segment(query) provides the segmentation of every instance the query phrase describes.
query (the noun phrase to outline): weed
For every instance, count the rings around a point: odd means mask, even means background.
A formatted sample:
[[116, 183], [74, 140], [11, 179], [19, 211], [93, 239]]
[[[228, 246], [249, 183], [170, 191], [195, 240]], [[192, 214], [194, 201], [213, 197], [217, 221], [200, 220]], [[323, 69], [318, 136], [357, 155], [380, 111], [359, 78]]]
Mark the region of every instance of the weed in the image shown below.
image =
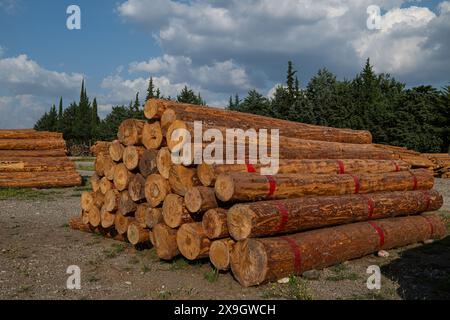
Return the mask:
[[176, 257], [172, 262], [169, 269], [172, 271], [174, 271], [184, 269], [189, 265], [188, 261], [185, 258], [181, 257]]
[[313, 297], [305, 281], [299, 277], [291, 276], [289, 279], [289, 283], [288, 283], [290, 290], [291, 297], [297, 300], [311, 300], [314, 298]]
[[219, 271], [215, 268], [213, 268], [209, 271], [204, 273], [204, 277], [208, 282], [212, 283], [217, 281], [219, 276]]
[[157, 295], [158, 299], [161, 300], [166, 300], [170, 299], [170, 298], [172, 294], [170, 291], [168, 291], [162, 290], [164, 291], [159, 291]]
[[350, 271], [346, 265], [342, 264], [339, 264], [331, 268], [334, 274], [330, 276], [327, 277], [327, 280], [330, 281], [354, 280], [358, 280], [360, 278], [358, 274], [355, 273]]

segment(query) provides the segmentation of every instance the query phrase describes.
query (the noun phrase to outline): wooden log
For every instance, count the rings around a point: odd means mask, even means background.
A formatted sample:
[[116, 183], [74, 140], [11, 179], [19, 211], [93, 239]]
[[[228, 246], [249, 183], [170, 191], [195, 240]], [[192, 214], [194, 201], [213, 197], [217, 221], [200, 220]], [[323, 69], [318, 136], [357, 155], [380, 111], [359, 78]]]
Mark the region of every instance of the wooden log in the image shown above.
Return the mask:
[[103, 153], [99, 153], [96, 157], [94, 163], [94, 168], [96, 173], [99, 177], [103, 177], [105, 175], [104, 170], [104, 163], [106, 158], [104, 154]]
[[201, 222], [196, 223], [187, 223], [182, 225], [178, 230], [176, 238], [177, 244], [179, 250], [183, 256], [190, 260], [194, 260], [209, 257], [209, 249], [211, 244], [211, 240], [205, 235]]
[[132, 223], [128, 225], [127, 233], [127, 237], [130, 243], [134, 245], [142, 244], [150, 242], [149, 234], [148, 230], [143, 228], [136, 223]]
[[103, 170], [104, 175], [108, 180], [113, 181], [115, 172], [116, 163], [112, 160], [110, 156], [104, 154], [104, 157], [102, 162], [101, 163], [102, 167], [103, 166], [102, 172]]
[[160, 123], [158, 122], [155, 122], [151, 123], [145, 123], [142, 133], [142, 142], [144, 146], [148, 149], [156, 149], [160, 148], [161, 145], [163, 140], [163, 135], [161, 129]]
[[128, 191], [132, 200], [136, 202], [143, 200], [145, 197], [145, 188], [146, 180], [142, 175], [138, 173], [138, 174], [134, 175], [128, 186]]
[[109, 238], [118, 241], [127, 241], [127, 240], [126, 236], [118, 234], [115, 229], [105, 229], [101, 227], [94, 228], [88, 224], [84, 224], [80, 219], [79, 217], [70, 218], [69, 225], [72, 229], [95, 234], [98, 234], [106, 238]]
[[156, 250], [157, 256], [161, 259], [166, 260], [170, 260], [179, 255], [180, 253], [178, 249], [176, 238], [177, 238], [177, 230], [173, 229], [162, 223], [158, 223], [160, 224], [155, 225], [152, 230], [154, 246]]
[[124, 150], [124, 146], [121, 144], [119, 140], [115, 140], [110, 144], [109, 149], [109, 154], [112, 160], [116, 162], [121, 162]]
[[104, 141], [97, 141], [94, 145], [90, 147], [90, 152], [95, 156], [96, 156], [100, 153], [107, 154], [109, 153], [109, 147], [111, 143], [112, 142]]
[[155, 247], [155, 242], [153, 232], [152, 230], [147, 231], [149, 232], [149, 239], [153, 247], [154, 245]]
[[104, 200], [105, 196], [104, 195], [101, 191], [97, 191], [92, 194], [93, 198], [93, 202], [91, 207], [91, 209], [93, 205], [99, 209], [101, 209], [104, 204]]
[[168, 148], [166, 147], [162, 147], [158, 152], [156, 160], [156, 163], [159, 174], [166, 179], [169, 179], [170, 173], [170, 169], [172, 165], [171, 154]]
[[344, 174], [340, 175], [288, 174], [269, 176], [263, 176], [253, 173], [225, 174], [218, 177], [215, 184], [215, 188], [216, 196], [222, 201], [255, 201], [269, 199], [278, 199], [295, 198], [310, 195], [325, 195], [362, 194], [385, 191], [403, 191], [432, 189], [434, 182], [433, 175], [427, 170], [421, 169], [416, 170], [377, 174], [364, 174], [356, 175]]
[[4, 130], [0, 130], [0, 139], [46, 139], [50, 140], [59, 139], [63, 140], [63, 134], [56, 132], [40, 131], [36, 131], [32, 129], [8, 129]]
[[82, 218], [78, 217], [74, 217], [69, 220], [69, 225], [72, 229], [81, 231], [86, 232], [94, 232], [94, 230], [87, 222], [87, 224], [83, 222]]
[[158, 151], [154, 150], [145, 150], [141, 157], [140, 156], [139, 165], [139, 171], [144, 178], [146, 178], [150, 175], [153, 174], [158, 173], [157, 162], [156, 158], [157, 160]]
[[106, 176], [100, 180], [100, 189], [101, 193], [105, 194], [114, 187], [111, 181], [106, 178]]
[[87, 212], [88, 211], [89, 211], [92, 206], [94, 202], [93, 193], [91, 192], [83, 192], [81, 195], [81, 199], [80, 201], [82, 210]]
[[223, 239], [217, 240], [212, 242], [209, 251], [209, 257], [211, 262], [217, 270], [225, 271], [230, 269], [231, 263], [231, 252], [235, 244], [235, 241], [229, 238]]
[[100, 190], [100, 178], [97, 173], [95, 173], [90, 177], [89, 181], [93, 191], [95, 192]]
[[134, 218], [125, 216], [120, 213], [116, 213], [115, 215], [114, 226], [116, 230], [119, 234], [123, 235], [127, 233], [128, 227], [133, 221], [134, 223]]
[[0, 158], [3, 159], [10, 157], [30, 158], [57, 157], [67, 157], [67, 153], [65, 149], [56, 149], [52, 150], [0, 150]]
[[137, 203], [132, 200], [130, 195], [128, 191], [127, 190], [120, 192], [120, 197], [119, 201], [118, 210], [119, 213], [125, 216], [133, 214], [136, 211], [137, 207]]
[[132, 180], [133, 176], [133, 175], [126, 167], [123, 163], [119, 163], [115, 168], [114, 177], [113, 181], [115, 186], [119, 191], [123, 191], [127, 189], [130, 181]]
[[16, 159], [10, 158], [7, 159], [3, 158], [0, 161], [0, 172], [44, 172], [67, 171], [75, 171], [75, 164], [67, 159], [62, 160], [58, 160], [61, 158], [52, 159], [54, 158], [14, 158]]
[[206, 212], [203, 217], [202, 221], [202, 225], [205, 232], [208, 238], [213, 239], [217, 239], [229, 237], [229, 234], [227, 222], [227, 214], [228, 210], [221, 208], [214, 208], [216, 209], [211, 209]]
[[138, 205], [134, 216], [135, 218], [135, 223], [141, 227], [144, 228], [148, 227], [146, 225], [145, 217], [146, 219], [146, 212], [151, 209], [151, 206], [147, 203], [143, 203]]
[[[279, 168], [277, 174], [291, 174], [295, 173], [302, 174], [344, 174], [379, 173], [403, 171], [410, 169], [410, 165], [400, 160], [380, 160], [356, 159], [279, 159]], [[205, 186], [213, 186], [217, 178], [220, 174], [231, 173], [243, 173], [252, 172], [261, 173], [261, 168], [268, 168], [260, 163], [252, 164], [236, 164], [210, 165], [203, 163], [197, 166], [197, 174], [201, 183]]]
[[160, 119], [165, 110], [172, 109], [176, 115], [176, 119], [188, 121], [202, 121], [210, 125], [246, 129], [256, 127], [270, 129], [279, 129], [281, 135], [293, 137], [311, 139], [340, 142], [357, 143], [365, 144], [372, 142], [372, 137], [369, 131], [362, 131], [324, 127], [277, 119], [261, 116], [216, 108], [184, 104], [163, 100], [151, 99], [146, 102], [144, 109], [145, 116], [149, 119]]
[[198, 187], [193, 187], [188, 189], [184, 197], [185, 205], [188, 211], [192, 213], [205, 212], [210, 209], [217, 208], [218, 204], [216, 198], [214, 188], [204, 187], [203, 185]]
[[81, 216], [81, 220], [82, 224], [87, 225], [89, 225], [89, 212], [87, 211], [82, 210]]
[[179, 195], [184, 196], [188, 189], [192, 187], [199, 186], [201, 185], [201, 183], [197, 176], [196, 169], [192, 168], [188, 168], [184, 166], [180, 165], [172, 165], [170, 169], [169, 178], [168, 180], [172, 191], [173, 192]]
[[120, 192], [115, 189], [111, 189], [107, 191], [105, 195], [103, 207], [104, 207], [106, 211], [110, 212], [114, 212], [118, 210], [120, 199]]
[[18, 187], [41, 188], [63, 187], [67, 187], [80, 186], [82, 182], [81, 176], [75, 171], [70, 172], [60, 171], [55, 172], [12, 172], [0, 173], [0, 187]]
[[151, 204], [146, 203], [144, 203], [139, 205], [135, 213], [135, 217], [136, 221], [141, 227], [146, 228], [152, 228], [157, 224], [163, 222], [162, 212], [162, 208], [152, 208]]
[[184, 199], [180, 196], [175, 194], [168, 194], [163, 204], [162, 213], [165, 224], [172, 228], [176, 228], [182, 225], [182, 224], [194, 222], [194, 219], [186, 208], [184, 203]]
[[137, 145], [142, 145], [142, 132], [145, 122], [140, 120], [134, 119], [128, 119], [123, 121], [119, 127], [118, 132], [118, 140], [126, 146]]
[[443, 204], [443, 198], [436, 190], [428, 191], [408, 191], [386, 192], [363, 195], [353, 195], [306, 197], [284, 200], [264, 201], [247, 204], [239, 204], [234, 206], [228, 211], [227, 224], [231, 236], [236, 240], [241, 240], [251, 237], [257, 237], [296, 232], [303, 230], [313, 229], [374, 219], [417, 214], [428, 211], [438, 210]]
[[153, 174], [148, 176], [145, 183], [145, 197], [148, 203], [154, 208], [160, 205], [164, 200], [171, 190], [170, 186], [167, 180], [158, 174]]
[[97, 206], [93, 205], [88, 212], [89, 220], [90, 225], [94, 227], [98, 227], [100, 225], [101, 221], [101, 214], [100, 210]]
[[146, 149], [144, 147], [128, 146], [124, 149], [123, 156], [123, 162], [127, 169], [131, 171], [132, 171], [138, 168], [140, 158]]
[[101, 210], [101, 226], [106, 229], [110, 228], [114, 226], [115, 216], [115, 214], [106, 210], [105, 206], [103, 206]]
[[66, 146], [64, 140], [60, 139], [0, 139], [0, 150], [52, 150], [56, 149], [65, 150]]
[[366, 222], [362, 222], [304, 232], [284, 237], [246, 239], [237, 243], [234, 247], [231, 257], [231, 265], [232, 271], [237, 280], [244, 286], [251, 286], [293, 275], [297, 275], [312, 269], [321, 269], [345, 261], [361, 257], [383, 249], [389, 249], [403, 246], [433, 238], [442, 238], [446, 233], [446, 227], [438, 215], [415, 216], [392, 218]]

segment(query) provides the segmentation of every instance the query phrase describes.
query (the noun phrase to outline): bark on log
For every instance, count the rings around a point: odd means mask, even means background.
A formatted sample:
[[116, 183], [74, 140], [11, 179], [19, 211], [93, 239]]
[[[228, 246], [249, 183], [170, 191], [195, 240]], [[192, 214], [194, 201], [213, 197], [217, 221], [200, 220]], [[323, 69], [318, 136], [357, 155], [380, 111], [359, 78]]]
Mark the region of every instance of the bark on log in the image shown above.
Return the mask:
[[191, 223], [183, 224], [178, 230], [176, 239], [179, 250], [183, 256], [190, 260], [194, 260], [209, 257], [209, 249], [211, 244], [211, 240], [205, 235], [201, 222]]
[[166, 179], [169, 179], [170, 171], [170, 169], [172, 165], [171, 154], [168, 148], [164, 147], [159, 150], [157, 155], [156, 162], [157, 168], [160, 175]]
[[203, 217], [202, 222], [203, 228], [208, 238], [213, 239], [217, 239], [229, 237], [229, 234], [227, 222], [227, 210], [222, 208], [214, 208], [216, 209], [211, 209], [206, 212]]
[[114, 175], [114, 179], [113, 179], [115, 187], [120, 191], [123, 191], [127, 189], [130, 181], [132, 180], [133, 176], [133, 175], [126, 167], [123, 163], [119, 163], [121, 164], [116, 165]]
[[194, 222], [194, 219], [186, 208], [184, 203], [184, 199], [181, 196], [174, 194], [167, 195], [163, 204], [162, 213], [165, 224], [172, 228], [176, 228], [183, 224], [188, 223]]
[[185, 104], [163, 100], [151, 99], [146, 102], [144, 109], [145, 116], [149, 119], [161, 118], [165, 110], [170, 109], [174, 111], [177, 119], [188, 121], [203, 121], [210, 125], [246, 129], [256, 127], [271, 129], [279, 129], [281, 135], [293, 137], [341, 142], [358, 143], [371, 143], [373, 139], [369, 131], [359, 131], [348, 129], [343, 129], [324, 127], [277, 119], [261, 116], [215, 108]]
[[0, 150], [0, 159], [8, 158], [11, 157], [30, 158], [53, 157], [67, 157], [67, 153], [65, 149], [57, 149], [53, 150]]
[[118, 241], [127, 241], [126, 236], [120, 235], [117, 233], [115, 229], [105, 229], [101, 227], [99, 227], [95, 228], [87, 224], [84, 224], [79, 217], [75, 217], [71, 219], [70, 218], [69, 224], [72, 229], [95, 234], [98, 234], [104, 237], [112, 239]]
[[173, 229], [162, 223], [158, 223], [160, 224], [155, 225], [152, 231], [156, 252], [159, 258], [165, 260], [170, 260], [179, 255], [180, 253], [178, 249], [176, 238], [177, 234], [177, 230]]
[[32, 129], [10, 129], [12, 130], [6, 129], [8, 130], [0, 130], [0, 139], [45, 139], [50, 140], [59, 139], [63, 140], [63, 134], [61, 133], [56, 132], [40, 131], [36, 131]]
[[140, 174], [136, 174], [132, 179], [129, 184], [128, 187], [128, 191], [132, 200], [136, 202], [143, 200], [145, 197], [145, 187], [146, 179]]
[[123, 156], [123, 162], [126, 167], [128, 170], [132, 171], [138, 168], [140, 159], [145, 150], [145, 147], [128, 146], [124, 149]]
[[142, 132], [144, 125], [147, 122], [143, 121], [134, 119], [128, 119], [123, 121], [119, 127], [118, 132], [118, 140], [123, 144], [127, 146], [136, 145], [142, 145]]
[[21, 187], [40, 188], [63, 187], [67, 187], [80, 186], [82, 182], [81, 176], [75, 171], [71, 172], [66, 172], [63, 171], [59, 172], [18, 172], [0, 173], [0, 187]]
[[75, 167], [74, 163], [70, 161], [66, 158], [64, 160], [60, 160], [60, 158], [52, 159], [54, 158], [10, 158], [6, 159], [1, 157], [0, 162], [0, 172], [44, 172], [67, 171], [75, 171]]
[[143, 128], [142, 135], [142, 142], [144, 146], [148, 149], [156, 149], [160, 148], [161, 145], [163, 140], [163, 135], [161, 129], [160, 123], [158, 122], [154, 122], [152, 123], [146, 123]]
[[184, 196], [188, 189], [192, 187], [199, 186], [201, 185], [201, 183], [197, 176], [196, 169], [192, 168], [188, 168], [181, 165], [172, 165], [170, 171], [168, 180], [172, 191], [173, 192], [181, 196]]
[[143, 228], [137, 224], [136, 223], [132, 223], [128, 225], [127, 233], [127, 237], [130, 243], [134, 245], [142, 244], [150, 242], [149, 234], [148, 230]]
[[[410, 165], [400, 160], [379, 160], [355, 159], [279, 159], [279, 169], [277, 174], [291, 174], [295, 173], [302, 174], [344, 174], [379, 173], [403, 171], [410, 169]], [[261, 163], [253, 164], [237, 164], [209, 165], [204, 163], [197, 166], [197, 174], [201, 182], [205, 186], [213, 186], [217, 178], [220, 174], [233, 173], [243, 173], [252, 172], [261, 173], [261, 168], [268, 168], [267, 165], [261, 165]]]
[[157, 157], [158, 151], [154, 150], [145, 150], [141, 157], [139, 161], [139, 171], [144, 178], [146, 178], [150, 175], [153, 174], [158, 173], [157, 164]]
[[113, 212], [117, 211], [119, 206], [120, 198], [120, 193], [119, 191], [115, 189], [111, 189], [106, 192], [104, 201], [104, 205], [103, 205], [106, 211]]
[[133, 214], [136, 211], [137, 207], [137, 203], [132, 200], [130, 195], [128, 191], [127, 190], [120, 192], [120, 198], [118, 208], [118, 212], [123, 215], [125, 216]]
[[251, 286], [293, 275], [297, 275], [312, 269], [321, 269], [345, 261], [367, 255], [382, 249], [389, 249], [403, 246], [433, 238], [442, 238], [446, 233], [446, 227], [438, 215], [416, 216], [392, 218], [366, 222], [362, 222], [304, 232], [284, 237], [249, 239], [239, 242], [234, 247], [231, 257], [231, 268], [236, 279], [244, 286]]
[[211, 262], [217, 270], [225, 271], [230, 269], [231, 257], [231, 252], [235, 244], [235, 241], [229, 238], [225, 239], [217, 240], [212, 242], [209, 251], [209, 257]]
[[171, 189], [168, 181], [158, 174], [153, 174], [148, 176], [145, 183], [145, 197], [148, 203], [154, 208], [160, 205], [164, 200], [169, 193]]
[[114, 226], [118, 233], [122, 235], [126, 234], [130, 223], [134, 222], [134, 218], [125, 216], [119, 213], [116, 213], [115, 215]]
[[405, 171], [391, 173], [350, 175], [351, 174], [333, 175], [315, 175], [287, 174], [271, 176], [262, 176], [258, 174], [250, 173], [244, 173], [225, 175], [221, 175], [216, 179], [215, 188], [216, 196], [223, 201], [256, 201], [260, 200], [296, 198], [308, 195], [335, 195], [367, 193], [386, 191], [402, 191], [432, 189], [434, 182], [433, 176], [428, 170], [422, 169]]
[[443, 198], [436, 190], [428, 191], [405, 191], [376, 193], [364, 195], [351, 195], [316, 197], [307, 197], [284, 200], [266, 201], [236, 205], [228, 211], [227, 222], [229, 232], [235, 240], [241, 240], [251, 237], [257, 237], [296, 232], [303, 230], [313, 229], [368, 220], [417, 214], [428, 211], [438, 210], [443, 204]]
[[112, 142], [109, 147], [109, 154], [112, 160], [116, 162], [118, 162], [122, 161], [123, 151], [124, 153], [124, 147], [120, 142], [119, 140], [116, 140]]
[[187, 210], [192, 213], [205, 212], [210, 209], [217, 208], [218, 204], [216, 198], [214, 188], [205, 187], [200, 185], [199, 187], [193, 187], [188, 189], [184, 197], [184, 200]]
[[0, 139], [0, 150], [55, 150], [53, 149], [60, 150], [65, 150], [66, 146], [64, 140], [60, 139]]

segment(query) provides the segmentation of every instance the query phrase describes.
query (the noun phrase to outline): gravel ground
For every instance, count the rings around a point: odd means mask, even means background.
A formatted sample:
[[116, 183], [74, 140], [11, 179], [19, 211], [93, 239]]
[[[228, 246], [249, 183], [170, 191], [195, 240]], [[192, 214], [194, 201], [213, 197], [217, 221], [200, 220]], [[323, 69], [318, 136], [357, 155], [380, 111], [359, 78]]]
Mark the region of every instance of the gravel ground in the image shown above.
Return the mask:
[[[0, 202], [0, 299], [270, 299], [411, 299], [450, 298], [450, 236], [441, 241], [426, 245], [418, 244], [390, 251], [388, 259], [372, 255], [309, 274], [308, 278], [302, 277], [285, 284], [273, 283], [251, 288], [243, 288], [235, 281], [230, 273], [215, 274], [208, 261], [192, 263], [180, 258], [172, 262], [162, 262], [158, 260], [153, 249], [139, 251], [129, 245], [106, 239], [90, 234], [72, 230], [67, 225], [69, 218], [79, 214], [79, 198], [83, 188], [38, 191], [34, 195], [18, 196]], [[382, 290], [368, 290], [366, 286], [367, 276], [367, 267], [375, 264], [382, 268]], [[81, 290], [66, 290], [67, 267], [75, 264], [81, 268]], [[439, 212], [450, 220], [450, 180], [436, 179], [436, 188], [445, 196], [445, 205]]]

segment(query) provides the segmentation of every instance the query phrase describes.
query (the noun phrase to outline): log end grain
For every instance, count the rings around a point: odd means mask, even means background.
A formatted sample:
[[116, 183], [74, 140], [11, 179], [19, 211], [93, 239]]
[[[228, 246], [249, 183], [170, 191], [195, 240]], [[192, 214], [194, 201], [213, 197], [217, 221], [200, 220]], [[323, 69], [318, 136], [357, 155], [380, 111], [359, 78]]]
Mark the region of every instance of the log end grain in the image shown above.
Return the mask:
[[132, 175], [127, 168], [122, 162], [115, 167], [114, 178], [114, 184], [116, 188], [120, 191], [127, 189], [129, 182], [131, 179], [131, 175]]
[[231, 253], [231, 267], [233, 274], [240, 284], [246, 287], [260, 284], [264, 282], [266, 277], [268, 260], [264, 246], [255, 239], [248, 239], [236, 243]]
[[145, 229], [135, 223], [131, 223], [128, 227], [127, 232], [127, 237], [130, 243], [134, 245], [136, 245], [144, 243], [149, 242], [149, 234], [148, 230]]
[[164, 179], [161, 175], [157, 174], [153, 174], [148, 176], [145, 183], [145, 197], [150, 205], [153, 207], [157, 207], [163, 202], [167, 195], [170, 191], [170, 187], [166, 179]]
[[153, 123], [146, 123], [143, 128], [142, 135], [142, 141], [144, 145], [147, 149], [157, 149], [160, 147], [163, 140], [163, 136], [160, 124], [159, 122], [155, 122]]
[[213, 241], [211, 245], [209, 250], [209, 254], [210, 260], [214, 267], [218, 270], [227, 271], [230, 267], [230, 263], [231, 259], [230, 257], [232, 249], [235, 243], [232, 239], [223, 239], [219, 240]]
[[209, 209], [203, 216], [202, 224], [204, 231], [208, 238], [213, 239], [223, 238], [228, 236], [227, 217], [227, 210], [221, 208]]
[[157, 156], [156, 161], [157, 168], [160, 175], [166, 179], [169, 179], [171, 165], [172, 163], [171, 158], [171, 154], [168, 148], [164, 147], [166, 148], [161, 148], [158, 152]]
[[93, 205], [89, 211], [88, 213], [89, 217], [89, 221], [90, 225], [94, 227], [98, 227], [100, 225], [101, 221], [101, 213], [99, 208], [96, 207], [98, 206]]
[[181, 196], [174, 194], [168, 194], [163, 204], [162, 212], [164, 221], [167, 225], [172, 228], [176, 228], [180, 226], [183, 222], [183, 215], [185, 214], [183, 206], [183, 199]]
[[230, 235], [236, 240], [242, 240], [248, 238], [251, 232], [252, 228], [252, 219], [254, 214], [250, 208], [246, 205], [239, 204], [234, 206], [228, 211], [227, 216], [227, 225]]
[[115, 215], [112, 213], [102, 208], [101, 213], [101, 226], [106, 229], [110, 228], [110, 227], [114, 226]]
[[118, 162], [122, 161], [123, 154], [124, 150], [124, 146], [121, 144], [119, 140], [116, 140], [112, 142], [109, 147], [109, 154], [112, 160], [116, 162]]
[[215, 182], [215, 175], [213, 166], [205, 163], [203, 163], [197, 166], [197, 174], [202, 185], [207, 186], [213, 186]]
[[215, 191], [217, 198], [224, 202], [228, 201], [233, 197], [234, 191], [234, 183], [233, 179], [230, 175], [224, 174], [222, 174], [217, 177], [215, 184]]
[[176, 240], [177, 230], [173, 229], [162, 223], [161, 223], [154, 226], [152, 230], [153, 238], [154, 245], [156, 249], [156, 252], [159, 258], [165, 260], [170, 260], [180, 254], [177, 244]]
[[211, 241], [208, 239], [204, 233], [201, 223], [186, 223], [181, 226], [178, 230], [176, 239], [179, 250], [184, 257], [190, 260], [194, 260], [206, 257], [209, 255], [209, 249]]

